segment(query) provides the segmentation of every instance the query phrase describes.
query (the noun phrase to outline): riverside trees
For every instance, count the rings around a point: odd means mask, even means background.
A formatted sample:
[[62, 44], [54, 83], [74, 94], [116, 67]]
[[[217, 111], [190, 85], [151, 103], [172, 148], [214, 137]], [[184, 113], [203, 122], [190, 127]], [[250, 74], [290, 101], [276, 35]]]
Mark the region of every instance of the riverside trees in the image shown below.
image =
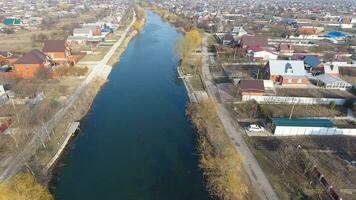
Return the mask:
[[26, 173], [22, 173], [17, 175], [12, 178], [7, 182], [0, 183], [0, 199], [3, 200], [53, 200], [53, 198], [47, 189], [46, 189], [36, 182], [35, 178], [30, 174]]
[[176, 44], [176, 50], [178, 55], [181, 60], [181, 66], [184, 72], [186, 73], [190, 73], [196, 75], [200, 68], [201, 64], [201, 57], [194, 54], [195, 50], [201, 46], [202, 38], [201, 34], [198, 30], [194, 29], [190, 31], [185, 33], [185, 36], [178, 40]]
[[189, 105], [188, 110], [192, 120], [196, 127], [198, 132], [198, 147], [200, 162], [200, 166], [203, 170], [204, 177], [206, 180], [208, 189], [211, 194], [219, 199], [224, 199], [228, 200], [237, 199], [250, 199], [248, 188], [243, 177], [243, 172], [241, 164], [242, 159], [237, 153], [224, 132], [224, 129], [216, 112], [214, 103], [210, 100], [207, 100], [198, 104], [193, 104]]

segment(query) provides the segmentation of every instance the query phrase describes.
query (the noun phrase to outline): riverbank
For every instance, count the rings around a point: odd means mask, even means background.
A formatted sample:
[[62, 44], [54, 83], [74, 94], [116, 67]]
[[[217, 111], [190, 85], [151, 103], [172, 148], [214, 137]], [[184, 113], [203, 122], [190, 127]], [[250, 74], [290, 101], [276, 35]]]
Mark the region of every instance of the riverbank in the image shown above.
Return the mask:
[[[32, 173], [34, 174], [41, 184], [48, 185], [52, 178], [53, 171], [56, 167], [58, 161], [65, 150], [67, 145], [69, 145], [75, 134], [73, 134], [73, 130], [68, 131], [68, 127], [75, 122], [81, 121], [86, 115], [90, 109], [95, 98], [105, 84], [113, 66], [117, 63], [120, 57], [127, 47], [130, 41], [137, 35], [137, 31], [131, 28], [136, 21], [134, 16], [132, 23], [126, 28], [131, 29], [129, 33], [122, 35], [118, 42], [120, 43], [112, 54], [105, 65], [103, 66], [101, 71], [85, 88], [82, 95], [80, 96], [72, 107], [72, 109], [68, 111], [59, 124], [54, 130], [50, 140], [43, 145], [46, 145], [37, 152], [29, 162], [29, 167]], [[106, 56], [110, 53], [108, 52]]]
[[[241, 164], [242, 160], [241, 156], [237, 153], [226, 134], [223, 126], [216, 111], [215, 105], [205, 90], [205, 85], [202, 81], [201, 77], [202, 69], [202, 56], [198, 57], [190, 60], [196, 69], [189, 69], [183, 70], [183, 66], [179, 66], [177, 69], [180, 79], [182, 80], [187, 91], [190, 102], [186, 112], [196, 129], [197, 137], [196, 147], [199, 155], [199, 166], [203, 171], [206, 187], [212, 197], [219, 199], [254, 199], [253, 193], [250, 189], [249, 179], [245, 174]], [[179, 24], [177, 21], [182, 21], [183, 19], [162, 9], [156, 12], [168, 22], [175, 26]], [[190, 31], [190, 29], [186, 30], [180, 26], [184, 31]], [[194, 62], [195, 59], [200, 61]]]

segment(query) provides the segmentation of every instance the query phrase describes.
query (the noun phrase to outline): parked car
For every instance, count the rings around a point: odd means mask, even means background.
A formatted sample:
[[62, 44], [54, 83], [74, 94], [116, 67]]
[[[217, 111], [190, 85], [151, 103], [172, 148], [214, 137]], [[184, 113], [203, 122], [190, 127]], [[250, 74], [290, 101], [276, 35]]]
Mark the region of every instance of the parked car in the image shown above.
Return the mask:
[[260, 126], [261, 125], [252, 124], [250, 125], [246, 128], [248, 130], [246, 131], [253, 132], [260, 132], [265, 131], [264, 127]]

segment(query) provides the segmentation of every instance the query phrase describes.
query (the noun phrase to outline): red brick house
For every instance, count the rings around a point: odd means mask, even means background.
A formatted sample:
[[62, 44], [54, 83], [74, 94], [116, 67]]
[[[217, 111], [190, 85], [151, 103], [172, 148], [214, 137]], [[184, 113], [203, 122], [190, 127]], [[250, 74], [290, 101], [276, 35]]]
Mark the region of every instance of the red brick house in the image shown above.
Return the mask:
[[270, 60], [265, 67], [264, 71], [265, 77], [266, 78], [273, 81], [273, 82], [286, 86], [306, 86], [309, 84], [309, 80], [307, 77], [307, 73], [304, 67], [304, 62], [300, 60]]
[[68, 62], [68, 58], [70, 55], [70, 50], [67, 44], [66, 44], [65, 40], [46, 40], [43, 47], [43, 53], [50, 57], [53, 62], [57, 64], [69, 63]]
[[51, 62], [47, 55], [42, 52], [38, 50], [33, 50], [20, 57], [13, 65], [14, 71], [18, 77], [25, 78], [30, 78], [34, 77], [38, 70], [42, 68], [49, 67], [51, 66]]

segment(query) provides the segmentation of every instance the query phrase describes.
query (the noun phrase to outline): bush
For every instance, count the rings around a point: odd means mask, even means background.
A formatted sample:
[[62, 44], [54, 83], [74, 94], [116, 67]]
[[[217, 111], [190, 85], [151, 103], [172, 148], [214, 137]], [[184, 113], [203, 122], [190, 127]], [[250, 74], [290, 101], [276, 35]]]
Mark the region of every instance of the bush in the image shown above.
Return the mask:
[[334, 110], [336, 107], [336, 102], [335, 101], [331, 101], [329, 104], [329, 108]]

